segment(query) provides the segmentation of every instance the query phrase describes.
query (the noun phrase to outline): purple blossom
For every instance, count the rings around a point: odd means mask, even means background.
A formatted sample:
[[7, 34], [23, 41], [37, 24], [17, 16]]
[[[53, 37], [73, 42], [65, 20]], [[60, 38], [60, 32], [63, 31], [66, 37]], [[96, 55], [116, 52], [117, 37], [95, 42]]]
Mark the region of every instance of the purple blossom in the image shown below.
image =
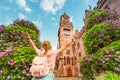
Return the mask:
[[29, 24], [34, 24], [31, 22], [29, 22]]
[[114, 70], [119, 71], [120, 71], [120, 68], [116, 67], [115, 66]]
[[17, 33], [20, 34], [22, 33], [18, 31]]
[[113, 55], [108, 55], [106, 56], [111, 57]]
[[109, 53], [108, 50], [104, 50], [104, 51], [107, 55]]
[[32, 77], [29, 73], [28, 76], [28, 78], [31, 78]]
[[99, 16], [98, 15], [98, 19], [101, 19], [103, 17]]
[[9, 38], [13, 38], [12, 34], [11, 36], [10, 34]]
[[13, 59], [12, 61], [11, 59], [9, 62], [8, 60], [8, 65], [13, 65], [14, 63]]
[[18, 19], [13, 22], [16, 23], [20, 22], [20, 19]]
[[85, 60], [89, 61], [93, 59], [89, 58], [85, 58], [84, 60]]
[[15, 34], [14, 33], [11, 29], [10, 32], [11, 34]]
[[25, 69], [22, 71], [24, 75], [25, 73], [26, 75], [26, 70]]
[[29, 66], [28, 68], [25, 64], [24, 69], [25, 70], [27, 70], [25, 71], [29, 70]]
[[109, 58], [105, 58], [105, 60], [109, 60]]
[[106, 32], [102, 31], [101, 34], [104, 35], [105, 33]]
[[11, 46], [9, 47], [5, 50], [5, 52], [9, 52], [12, 51], [12, 47]]
[[0, 74], [2, 74], [3, 70], [0, 70]]
[[8, 53], [6, 52], [0, 52], [0, 57], [4, 56], [4, 55]]
[[100, 65], [103, 63], [98, 63]]
[[17, 70], [19, 68], [18, 65], [15, 65], [15, 70]]
[[11, 76], [10, 77], [8, 74], [7, 79], [10, 79]]
[[6, 26], [2, 25], [0, 26], [3, 28]]
[[1, 25], [0, 28], [0, 32], [2, 32], [2, 30], [3, 30], [5, 26], [3, 25]]
[[7, 35], [6, 38], [9, 38]]
[[4, 29], [0, 28], [0, 32], [2, 32], [2, 30]]
[[16, 40], [17, 39], [21, 38], [19, 36], [15, 36]]
[[109, 68], [107, 67], [109, 66], [104, 66], [105, 69]]
[[120, 32], [118, 30], [114, 30], [115, 33]]

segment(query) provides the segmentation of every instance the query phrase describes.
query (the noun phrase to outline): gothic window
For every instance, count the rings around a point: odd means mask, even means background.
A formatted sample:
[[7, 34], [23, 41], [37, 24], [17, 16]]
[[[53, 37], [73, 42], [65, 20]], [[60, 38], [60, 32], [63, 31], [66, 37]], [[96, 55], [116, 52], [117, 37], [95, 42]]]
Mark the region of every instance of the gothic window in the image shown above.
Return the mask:
[[75, 55], [74, 59], [75, 63], [74, 61], [75, 65], [77, 62], [77, 57]]
[[80, 47], [80, 44], [78, 42], [77, 46], [79, 50]]
[[73, 56], [72, 58], [72, 65], [74, 65]]
[[64, 65], [66, 65], [66, 57], [64, 55]]
[[79, 58], [81, 56], [81, 52], [79, 52], [78, 56], [79, 54]]
[[67, 64], [70, 64], [70, 57], [67, 57]]
[[65, 31], [70, 31], [70, 29], [66, 28], [62, 29]]

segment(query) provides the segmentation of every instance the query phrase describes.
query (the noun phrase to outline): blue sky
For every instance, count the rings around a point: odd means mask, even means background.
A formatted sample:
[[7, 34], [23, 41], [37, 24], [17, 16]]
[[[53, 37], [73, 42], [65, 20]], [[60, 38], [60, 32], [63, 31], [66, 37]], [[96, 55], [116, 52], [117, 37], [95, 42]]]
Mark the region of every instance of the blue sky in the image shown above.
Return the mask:
[[93, 8], [95, 7], [98, 0], [1, 0], [0, 3], [0, 24], [8, 25], [18, 18], [28, 20], [35, 23], [38, 28], [39, 29], [41, 33], [40, 35], [40, 39], [41, 41], [48, 40], [50, 41], [54, 49], [55, 48], [56, 48], [58, 41], [58, 37], [57, 37], [59, 25], [60, 15], [62, 15], [65, 11], [71, 19], [72, 24], [73, 22], [74, 30], [78, 28], [81, 29], [83, 27], [84, 23], [83, 24], [83, 19], [85, 15], [85, 10], [88, 9], [89, 9], [89, 3]]

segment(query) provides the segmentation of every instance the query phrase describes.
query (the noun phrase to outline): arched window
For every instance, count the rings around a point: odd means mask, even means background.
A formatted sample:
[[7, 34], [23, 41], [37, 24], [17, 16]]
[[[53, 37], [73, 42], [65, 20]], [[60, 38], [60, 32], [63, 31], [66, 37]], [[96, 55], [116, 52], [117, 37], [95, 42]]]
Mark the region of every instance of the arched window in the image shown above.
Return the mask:
[[70, 64], [70, 57], [67, 57], [67, 64]]
[[79, 55], [80, 58], [81, 56], [81, 52], [80, 51], [78, 55]]
[[77, 57], [75, 55], [74, 60], [75, 65], [77, 62]]
[[64, 65], [66, 65], [66, 57], [64, 55]]
[[72, 65], [74, 65], [73, 57], [71, 58], [72, 60]]

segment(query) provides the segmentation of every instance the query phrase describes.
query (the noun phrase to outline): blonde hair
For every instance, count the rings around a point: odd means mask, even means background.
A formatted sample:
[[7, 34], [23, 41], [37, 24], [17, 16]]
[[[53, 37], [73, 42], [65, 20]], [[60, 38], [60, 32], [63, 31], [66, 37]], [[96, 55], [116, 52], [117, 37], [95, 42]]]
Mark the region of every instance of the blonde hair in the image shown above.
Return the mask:
[[51, 50], [51, 45], [49, 41], [44, 41], [42, 44], [42, 48], [46, 49], [45, 50], [44, 54], [47, 54], [48, 51]]

